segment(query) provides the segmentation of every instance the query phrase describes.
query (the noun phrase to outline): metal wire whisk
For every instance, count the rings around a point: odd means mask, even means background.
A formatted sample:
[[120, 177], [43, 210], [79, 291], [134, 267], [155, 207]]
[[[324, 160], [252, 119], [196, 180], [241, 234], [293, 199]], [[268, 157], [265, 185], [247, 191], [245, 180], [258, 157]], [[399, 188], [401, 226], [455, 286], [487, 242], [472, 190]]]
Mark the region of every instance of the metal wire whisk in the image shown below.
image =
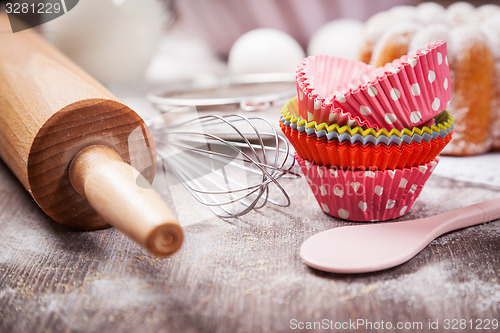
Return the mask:
[[[166, 125], [161, 117], [155, 118], [149, 125], [156, 142], [158, 154], [166, 173], [165, 167], [172, 171], [197, 201], [207, 206], [218, 216], [224, 218], [238, 217], [247, 213], [251, 210], [261, 208], [268, 202], [285, 207], [290, 205], [290, 199], [285, 190], [278, 181], [282, 176], [301, 177], [291, 170], [295, 163], [289, 144], [285, 137], [277, 132], [276, 128], [267, 120], [261, 117], [247, 117], [240, 115], [208, 115], [173, 125]], [[277, 193], [282, 200], [276, 200]], [[271, 189], [270, 184], [276, 185]]]

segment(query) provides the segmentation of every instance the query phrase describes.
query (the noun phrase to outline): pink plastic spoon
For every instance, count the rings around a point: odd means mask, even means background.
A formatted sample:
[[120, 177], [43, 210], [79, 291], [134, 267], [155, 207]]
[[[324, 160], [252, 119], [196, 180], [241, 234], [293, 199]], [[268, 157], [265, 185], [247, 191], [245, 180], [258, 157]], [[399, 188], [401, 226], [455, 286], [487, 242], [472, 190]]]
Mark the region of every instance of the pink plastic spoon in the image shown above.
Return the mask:
[[363, 273], [381, 270], [393, 267], [408, 261], [428, 245], [435, 238], [447, 232], [487, 222], [500, 218], [500, 197], [489, 201], [426, 218], [399, 222], [358, 225], [334, 228], [319, 233], [307, 239], [300, 248], [300, 255], [303, 261], [308, 265], [319, 270], [338, 273]]

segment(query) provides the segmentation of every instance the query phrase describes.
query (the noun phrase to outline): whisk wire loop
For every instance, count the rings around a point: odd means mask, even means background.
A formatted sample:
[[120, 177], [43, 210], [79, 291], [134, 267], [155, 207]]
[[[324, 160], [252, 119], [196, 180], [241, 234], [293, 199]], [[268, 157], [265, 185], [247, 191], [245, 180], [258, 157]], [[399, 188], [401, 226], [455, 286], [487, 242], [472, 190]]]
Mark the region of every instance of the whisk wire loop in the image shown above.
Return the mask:
[[[224, 218], [237, 217], [265, 206], [267, 202], [286, 207], [290, 205], [290, 199], [284, 188], [278, 181], [281, 177], [301, 177], [292, 170], [295, 162], [288, 142], [267, 119], [260, 117], [246, 117], [242, 115], [207, 115], [175, 125], [166, 126], [160, 122], [152, 121], [150, 125], [157, 144], [158, 154], [163, 164], [163, 170], [170, 170], [199, 203], [209, 207], [217, 216]], [[273, 184], [284, 200], [276, 200], [268, 185]]]

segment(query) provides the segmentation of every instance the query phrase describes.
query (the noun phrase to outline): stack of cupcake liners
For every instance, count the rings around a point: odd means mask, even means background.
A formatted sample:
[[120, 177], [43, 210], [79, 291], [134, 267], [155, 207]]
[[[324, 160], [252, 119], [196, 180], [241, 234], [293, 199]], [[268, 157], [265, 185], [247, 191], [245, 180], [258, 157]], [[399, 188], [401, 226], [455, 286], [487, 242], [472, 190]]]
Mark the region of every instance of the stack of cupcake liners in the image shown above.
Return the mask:
[[449, 73], [445, 41], [438, 41], [428, 45], [426, 49], [405, 56], [381, 68], [373, 68], [362, 63], [326, 55], [309, 57], [299, 64], [296, 75], [298, 96], [283, 106], [280, 127], [296, 150], [296, 158], [321, 209], [328, 214], [341, 219], [356, 221], [373, 221], [393, 219], [409, 212], [428, 178], [434, 170], [439, 160], [439, 154], [452, 138], [453, 118], [445, 109], [450, 100]]

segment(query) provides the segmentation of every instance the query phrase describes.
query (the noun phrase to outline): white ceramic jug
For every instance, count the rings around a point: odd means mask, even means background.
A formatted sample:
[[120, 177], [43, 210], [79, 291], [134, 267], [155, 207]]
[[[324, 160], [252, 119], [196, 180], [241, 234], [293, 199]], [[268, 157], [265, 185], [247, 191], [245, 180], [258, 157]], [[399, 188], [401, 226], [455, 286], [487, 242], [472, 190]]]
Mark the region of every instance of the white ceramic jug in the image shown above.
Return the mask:
[[42, 28], [47, 39], [97, 79], [105, 84], [130, 82], [139, 78], [144, 72], [157, 46], [162, 30], [165, 11], [162, 1], [158, 0], [80, 0], [76, 7], [62, 16], [43, 25]]

